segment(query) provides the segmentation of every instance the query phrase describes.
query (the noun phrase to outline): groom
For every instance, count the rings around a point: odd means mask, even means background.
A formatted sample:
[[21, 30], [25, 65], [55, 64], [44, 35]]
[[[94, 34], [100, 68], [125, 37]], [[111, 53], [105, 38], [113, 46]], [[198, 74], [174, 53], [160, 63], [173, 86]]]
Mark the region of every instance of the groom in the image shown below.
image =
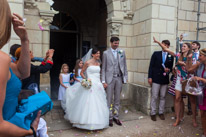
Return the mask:
[[[109, 126], [113, 127], [113, 121], [118, 125], [122, 125], [119, 119], [119, 114], [120, 100], [120, 96], [122, 88], [122, 84], [127, 82], [128, 78], [128, 77], [125, 52], [122, 50], [118, 49], [119, 45], [119, 38], [117, 37], [112, 37], [110, 40], [111, 46], [112, 47], [103, 52], [102, 69], [102, 82], [105, 89], [106, 87], [107, 96], [107, 100], [108, 106], [110, 110], [109, 122]], [[113, 95], [114, 97], [114, 101], [111, 100], [113, 100]], [[113, 102], [113, 106], [112, 103], [112, 101]]]

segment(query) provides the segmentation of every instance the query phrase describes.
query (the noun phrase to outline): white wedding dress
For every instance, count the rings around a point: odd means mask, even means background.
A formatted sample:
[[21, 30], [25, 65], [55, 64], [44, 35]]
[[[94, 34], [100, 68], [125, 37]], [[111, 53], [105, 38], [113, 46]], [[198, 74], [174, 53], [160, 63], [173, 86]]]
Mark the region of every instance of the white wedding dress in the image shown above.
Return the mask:
[[87, 73], [87, 77], [92, 80], [92, 85], [90, 89], [87, 89], [82, 86], [80, 82], [79, 82], [68, 88], [67, 88], [65, 96], [66, 100], [65, 111], [65, 119], [69, 120], [73, 125], [73, 127], [82, 128], [80, 129], [95, 130], [100, 129], [107, 128], [109, 124], [109, 109], [107, 105], [106, 94], [102, 84], [100, 81], [100, 67], [98, 66], [89, 66], [86, 71]]

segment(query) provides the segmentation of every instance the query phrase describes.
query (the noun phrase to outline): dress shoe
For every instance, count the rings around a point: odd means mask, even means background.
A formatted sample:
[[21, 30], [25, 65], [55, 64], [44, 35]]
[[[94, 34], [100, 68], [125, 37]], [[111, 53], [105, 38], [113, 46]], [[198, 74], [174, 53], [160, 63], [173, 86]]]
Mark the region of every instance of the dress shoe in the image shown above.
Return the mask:
[[176, 112], [175, 111], [174, 107], [171, 107], [172, 112]]
[[159, 114], [159, 118], [162, 120], [165, 120], [164, 114]]
[[151, 120], [156, 121], [156, 115], [151, 115]]
[[122, 124], [119, 119], [117, 119], [113, 118], [113, 120], [117, 125], [122, 126]]
[[192, 115], [193, 114], [192, 111], [188, 111], [187, 114], [188, 115]]
[[113, 127], [113, 120], [109, 120], [109, 126], [112, 127]]

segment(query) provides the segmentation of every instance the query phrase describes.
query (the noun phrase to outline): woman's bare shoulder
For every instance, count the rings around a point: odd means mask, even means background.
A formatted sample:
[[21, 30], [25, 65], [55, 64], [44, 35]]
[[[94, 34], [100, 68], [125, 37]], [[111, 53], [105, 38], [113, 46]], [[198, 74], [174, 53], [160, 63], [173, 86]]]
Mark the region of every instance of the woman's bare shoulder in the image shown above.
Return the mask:
[[4, 53], [5, 52], [0, 51], [0, 64], [3, 65], [4, 64], [9, 65], [11, 63], [11, 59], [8, 54]]

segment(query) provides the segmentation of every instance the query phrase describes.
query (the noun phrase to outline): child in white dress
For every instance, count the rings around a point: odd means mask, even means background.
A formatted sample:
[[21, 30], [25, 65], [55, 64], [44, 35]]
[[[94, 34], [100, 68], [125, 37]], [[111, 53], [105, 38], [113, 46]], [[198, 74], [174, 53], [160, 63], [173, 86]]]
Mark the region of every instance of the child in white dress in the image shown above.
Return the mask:
[[81, 82], [82, 80], [82, 78], [80, 74], [81, 71], [83, 66], [83, 61], [80, 59], [79, 58], [76, 62], [75, 69], [75, 73], [74, 78], [76, 82]]
[[63, 64], [61, 68], [61, 72], [59, 76], [60, 86], [59, 87], [58, 100], [62, 101], [66, 90], [70, 85], [70, 74], [68, 73], [69, 71], [69, 66], [67, 64]]

